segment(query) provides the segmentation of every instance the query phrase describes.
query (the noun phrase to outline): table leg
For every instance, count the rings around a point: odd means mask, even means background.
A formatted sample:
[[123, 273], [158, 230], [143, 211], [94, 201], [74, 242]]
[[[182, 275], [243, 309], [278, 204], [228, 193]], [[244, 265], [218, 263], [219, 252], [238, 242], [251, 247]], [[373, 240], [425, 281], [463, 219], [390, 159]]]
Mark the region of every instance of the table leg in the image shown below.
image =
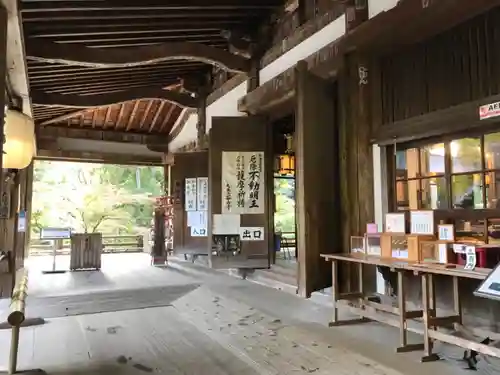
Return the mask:
[[422, 343], [418, 344], [408, 344], [407, 333], [407, 321], [406, 298], [406, 284], [403, 271], [397, 271], [398, 281], [398, 301], [399, 319], [400, 341], [400, 347], [396, 348], [396, 352], [401, 353], [424, 349], [424, 345]]
[[424, 357], [420, 360], [423, 362], [427, 362], [439, 360], [439, 356], [433, 353], [433, 344], [432, 340], [429, 335], [429, 325], [430, 315], [432, 307], [432, 303], [430, 299], [432, 293], [431, 288], [429, 277], [430, 275], [424, 273], [421, 274], [422, 290], [422, 305], [423, 311], [424, 333]]
[[457, 325], [462, 325], [462, 311], [460, 295], [459, 290], [459, 279], [457, 276], [453, 276], [453, 291], [454, 305], [454, 309], [455, 315], [459, 317], [458, 322], [454, 324], [456, 330], [458, 328]]
[[336, 324], [338, 321], [338, 308], [337, 303], [339, 294], [338, 281], [338, 266], [337, 261], [333, 260], [332, 263], [332, 291], [333, 313], [332, 317], [331, 324]]

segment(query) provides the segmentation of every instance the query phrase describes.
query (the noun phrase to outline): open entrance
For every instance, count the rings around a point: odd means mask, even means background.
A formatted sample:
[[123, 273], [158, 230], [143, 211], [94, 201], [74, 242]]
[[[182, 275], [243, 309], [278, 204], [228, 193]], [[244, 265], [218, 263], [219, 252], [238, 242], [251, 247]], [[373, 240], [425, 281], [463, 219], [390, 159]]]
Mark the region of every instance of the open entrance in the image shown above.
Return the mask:
[[[30, 231], [31, 237], [27, 262], [31, 271], [32, 285], [44, 294], [43, 288], [54, 288], [54, 279], [43, 274], [65, 273], [74, 267], [70, 254], [72, 246], [70, 236], [78, 233], [89, 235], [88, 247], [92, 247], [94, 238], [98, 237], [102, 245], [102, 259], [100, 251], [96, 252], [96, 259], [84, 259], [82, 266], [89, 265], [89, 269], [101, 269], [103, 275], [97, 279], [102, 281], [125, 271], [149, 266], [150, 261], [148, 252], [151, 247], [155, 198], [162, 195], [164, 191], [164, 168], [159, 166], [131, 166], [69, 162], [65, 161], [37, 160], [34, 164], [33, 194]], [[61, 287], [74, 285], [81, 277], [67, 273]], [[37, 282], [32, 279], [39, 278]]]
[[272, 264], [275, 264], [288, 267], [296, 267], [296, 262], [298, 254], [298, 249], [296, 245], [295, 180], [295, 156], [293, 147], [294, 129], [294, 115], [288, 115], [276, 121], [272, 124], [273, 132], [273, 152], [275, 160], [274, 175], [274, 217], [275, 251]]

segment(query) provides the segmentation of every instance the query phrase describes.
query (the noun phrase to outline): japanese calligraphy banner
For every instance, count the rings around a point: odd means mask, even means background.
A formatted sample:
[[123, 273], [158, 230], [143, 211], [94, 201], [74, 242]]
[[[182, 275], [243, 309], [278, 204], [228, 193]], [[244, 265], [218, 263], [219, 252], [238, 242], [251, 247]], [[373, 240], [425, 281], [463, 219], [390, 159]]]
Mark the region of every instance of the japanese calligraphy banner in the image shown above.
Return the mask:
[[197, 205], [198, 211], [206, 211], [208, 208], [208, 177], [200, 177], [198, 178], [197, 179]]
[[185, 181], [185, 211], [196, 211], [197, 209], [197, 179], [195, 178], [186, 178]]
[[222, 213], [257, 214], [263, 214], [265, 211], [264, 202], [265, 185], [264, 178], [264, 152], [222, 152]]

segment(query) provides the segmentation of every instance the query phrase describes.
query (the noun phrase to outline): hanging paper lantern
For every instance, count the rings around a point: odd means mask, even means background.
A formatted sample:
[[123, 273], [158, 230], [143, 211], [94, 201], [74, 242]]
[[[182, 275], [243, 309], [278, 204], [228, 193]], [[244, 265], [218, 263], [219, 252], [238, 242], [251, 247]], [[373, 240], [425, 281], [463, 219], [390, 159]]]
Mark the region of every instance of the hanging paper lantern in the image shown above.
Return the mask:
[[5, 115], [3, 154], [3, 160], [2, 167], [5, 169], [23, 169], [29, 166], [36, 152], [35, 133], [34, 123], [32, 119], [21, 112], [8, 109]]

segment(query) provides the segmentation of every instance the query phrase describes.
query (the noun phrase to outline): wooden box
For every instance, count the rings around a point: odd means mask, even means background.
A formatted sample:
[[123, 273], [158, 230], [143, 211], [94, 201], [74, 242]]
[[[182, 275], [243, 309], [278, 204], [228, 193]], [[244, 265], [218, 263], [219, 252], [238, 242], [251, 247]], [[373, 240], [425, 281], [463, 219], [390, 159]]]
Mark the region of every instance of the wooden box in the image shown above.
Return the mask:
[[408, 260], [408, 247], [407, 234], [386, 233], [381, 234], [381, 250], [383, 258], [387, 258], [403, 260]]
[[[425, 257], [429, 257], [434, 258], [435, 254], [432, 250], [428, 251], [428, 246], [422, 246], [422, 243], [427, 243], [431, 241], [435, 241], [436, 237], [433, 235], [426, 235], [410, 234], [407, 235], [408, 247], [408, 256], [407, 260], [413, 262], [422, 262]], [[425, 254], [422, 253], [423, 250]]]
[[424, 263], [436, 263], [449, 265], [455, 263], [455, 255], [453, 249], [453, 244], [448, 241], [424, 241], [420, 241], [419, 262]]

